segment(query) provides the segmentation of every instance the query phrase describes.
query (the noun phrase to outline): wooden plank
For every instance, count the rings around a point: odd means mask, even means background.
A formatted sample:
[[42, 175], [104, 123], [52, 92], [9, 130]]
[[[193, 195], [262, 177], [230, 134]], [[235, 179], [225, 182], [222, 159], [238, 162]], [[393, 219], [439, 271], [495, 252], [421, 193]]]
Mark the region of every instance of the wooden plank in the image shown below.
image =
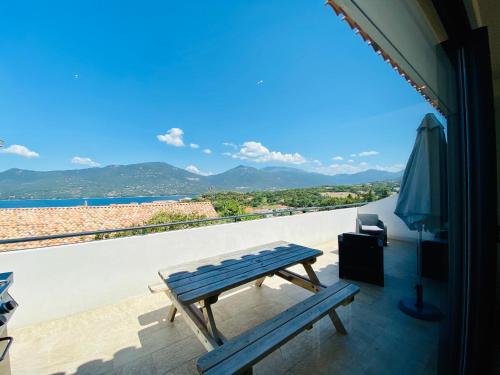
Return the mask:
[[164, 280], [171, 288], [176, 289], [188, 285], [222, 275], [228, 272], [234, 272], [249, 267], [261, 264], [264, 262], [269, 262], [284, 256], [288, 256], [299, 251], [303, 251], [305, 248], [291, 248], [286, 250], [278, 250], [260, 255], [253, 255], [250, 257], [245, 257], [244, 259], [228, 261], [229, 265], [225, 264], [222, 266], [217, 266], [210, 271], [202, 274], [191, 277], [187, 277], [177, 281], [172, 282], [168, 279]]
[[211, 284], [202, 286], [197, 289], [181, 294], [177, 294], [177, 298], [184, 303], [192, 303], [206, 298], [210, 296], [219, 294], [226, 290], [231, 289], [243, 284], [254, 280], [278, 270], [289, 267], [307, 260], [312, 260], [323, 253], [314, 249], [301, 255], [281, 260], [263, 267], [256, 268], [244, 274], [240, 274]]
[[284, 257], [289, 257], [307, 251], [313, 251], [313, 249], [303, 248], [294, 248], [284, 251], [277, 251], [260, 255], [256, 255], [249, 259], [245, 258], [244, 260], [235, 260], [230, 266], [226, 266], [222, 268], [218, 268], [206, 273], [192, 277], [185, 278], [179, 281], [171, 282], [167, 279], [164, 283], [168, 284], [170, 289], [181, 290], [185, 287], [196, 283], [200, 283], [218, 277], [223, 277], [229, 273], [235, 274], [244, 272], [246, 270], [256, 266], [261, 266], [278, 260]]
[[174, 281], [182, 279], [187, 276], [195, 275], [210, 271], [211, 270], [204, 266], [211, 265], [212, 268], [221, 266], [227, 262], [225, 261], [238, 259], [249, 255], [258, 254], [264, 252], [264, 251], [275, 250], [282, 247], [297, 246], [301, 246], [282, 241], [279, 241], [261, 245], [246, 249], [224, 254], [218, 256], [201, 259], [193, 262], [190, 262], [160, 270], [159, 274], [162, 279], [169, 279], [173, 282]]
[[225, 358], [241, 350], [248, 345], [282, 325], [302, 313], [350, 285], [344, 281], [340, 281], [299, 303], [270, 319], [255, 328], [240, 335], [224, 345], [224, 351], [214, 351], [206, 354], [198, 360], [199, 367], [203, 369], [207, 369], [214, 366]]
[[318, 256], [321, 255], [317, 250], [307, 249], [304, 249], [291, 252], [284, 252], [277, 257], [269, 258], [260, 262], [256, 262], [247, 266], [218, 274], [206, 279], [189, 283], [181, 286], [175, 287], [167, 281], [167, 284], [172, 292], [178, 295], [219, 282], [229, 280], [231, 277], [241, 275], [259, 269], [268, 269], [267, 267], [287, 259], [294, 259], [298, 257]]
[[292, 253], [293, 252], [305, 249], [305, 247], [291, 244], [289, 247], [282, 247], [272, 250], [265, 251], [258, 254], [249, 254], [239, 259], [227, 259], [222, 264], [216, 265], [206, 265], [203, 270], [186, 274], [185, 273], [181, 279], [168, 277], [164, 280], [171, 288], [175, 288], [218, 275], [227, 271], [236, 270], [250, 265], [259, 263], [277, 257]]
[[[209, 291], [209, 295], [214, 294], [210, 291], [217, 290], [222, 291], [230, 289], [242, 284], [267, 275], [275, 271], [304, 261], [313, 259], [322, 254], [319, 250], [306, 249], [290, 254], [286, 254], [281, 257], [277, 258], [272, 261], [266, 262], [239, 270], [229, 272], [218, 276], [176, 289], [171, 290], [180, 300], [186, 302], [204, 299], [206, 297], [205, 292]], [[184, 296], [189, 295], [189, 297]]]
[[[334, 309], [342, 304], [343, 300], [357, 293], [360, 289], [356, 286], [351, 284], [324, 299], [319, 303], [298, 315], [295, 316], [284, 324], [277, 327], [269, 333], [250, 343], [240, 350], [229, 356], [225, 356], [223, 360], [210, 367], [198, 367], [199, 371], [206, 374], [232, 374], [250, 367], [268, 354], [294, 337], [311, 325], [326, 315], [330, 310]], [[213, 352], [226, 352], [224, 346]], [[310, 298], [320, 295], [320, 292]], [[259, 326], [254, 330], [259, 330]], [[207, 356], [212, 353], [208, 353]]]
[[186, 273], [199, 273], [201, 266], [209, 264], [220, 266], [224, 262], [228, 260], [241, 258], [247, 255], [258, 254], [264, 251], [281, 247], [286, 247], [293, 244], [283, 241], [277, 241], [275, 242], [269, 243], [245, 249], [205, 258], [194, 261], [181, 264], [162, 269], [158, 272], [163, 279], [172, 278], [172, 280], [183, 278]]

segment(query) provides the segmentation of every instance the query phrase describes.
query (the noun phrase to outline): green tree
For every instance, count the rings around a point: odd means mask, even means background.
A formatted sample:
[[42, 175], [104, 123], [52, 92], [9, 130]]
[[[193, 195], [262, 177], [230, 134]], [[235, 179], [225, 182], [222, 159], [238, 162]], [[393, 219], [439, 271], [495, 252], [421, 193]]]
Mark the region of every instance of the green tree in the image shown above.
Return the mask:
[[244, 210], [242, 206], [234, 199], [226, 199], [228, 200], [217, 201], [215, 205], [214, 206], [220, 217], [232, 216], [244, 214]]
[[372, 189], [370, 188], [366, 194], [365, 195], [365, 199], [367, 202], [371, 202], [375, 200], [375, 196]]
[[385, 198], [389, 196], [389, 190], [386, 188], [382, 188], [378, 194], [377, 194], [380, 199]]

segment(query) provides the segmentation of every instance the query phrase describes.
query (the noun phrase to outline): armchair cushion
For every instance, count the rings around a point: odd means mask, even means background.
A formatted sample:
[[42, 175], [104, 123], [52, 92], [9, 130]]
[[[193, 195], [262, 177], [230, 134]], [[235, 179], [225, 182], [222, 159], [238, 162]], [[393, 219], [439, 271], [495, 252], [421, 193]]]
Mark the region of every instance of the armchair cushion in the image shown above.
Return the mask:
[[383, 232], [384, 230], [384, 229], [378, 226], [374, 225], [361, 225], [361, 229], [364, 231], [377, 232]]

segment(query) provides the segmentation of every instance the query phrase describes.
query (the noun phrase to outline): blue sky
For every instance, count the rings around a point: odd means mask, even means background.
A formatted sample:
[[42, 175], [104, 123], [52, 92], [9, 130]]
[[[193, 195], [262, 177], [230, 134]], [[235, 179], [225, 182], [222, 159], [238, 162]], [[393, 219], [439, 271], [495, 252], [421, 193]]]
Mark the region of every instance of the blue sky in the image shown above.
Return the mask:
[[0, 5], [0, 136], [5, 143], [0, 155], [0, 171], [14, 167], [37, 170], [69, 169], [100, 165], [161, 161], [202, 173], [217, 173], [240, 164], [256, 166], [285, 165], [331, 174], [374, 168], [391, 170], [402, 169], [410, 153], [419, 123], [425, 113], [434, 111], [411, 87], [320, 0], [279, 1], [275, 0], [221, 1], [214, 2], [130, 1], [54, 1], [49, 5], [41, 1], [5, 2]]

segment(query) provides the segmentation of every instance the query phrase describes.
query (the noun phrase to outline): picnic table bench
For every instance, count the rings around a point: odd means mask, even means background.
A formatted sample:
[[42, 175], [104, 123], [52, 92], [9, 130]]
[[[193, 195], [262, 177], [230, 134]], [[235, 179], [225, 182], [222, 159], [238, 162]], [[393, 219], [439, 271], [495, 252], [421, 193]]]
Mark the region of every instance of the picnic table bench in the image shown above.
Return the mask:
[[[182, 266], [172, 269], [158, 271], [164, 286], [149, 287], [153, 292], [164, 291], [172, 302], [167, 318], [173, 322], [177, 312], [181, 312], [185, 318], [186, 322], [209, 352], [198, 359], [197, 366], [200, 373], [215, 374], [228, 374], [246, 372], [251, 372], [251, 366], [280, 346], [326, 315], [330, 317], [337, 331], [342, 334], [347, 333], [335, 309], [339, 306], [349, 304], [360, 290], [357, 286], [341, 281], [329, 287], [321, 284], [311, 265], [323, 251], [284, 242], [278, 242], [224, 256]], [[223, 292], [253, 281], [260, 287], [267, 276], [277, 276], [315, 293], [315, 294], [260, 325], [231, 340], [227, 339], [217, 328], [212, 306]], [[286, 269], [297, 264], [302, 264], [308, 277], [303, 276]]]

